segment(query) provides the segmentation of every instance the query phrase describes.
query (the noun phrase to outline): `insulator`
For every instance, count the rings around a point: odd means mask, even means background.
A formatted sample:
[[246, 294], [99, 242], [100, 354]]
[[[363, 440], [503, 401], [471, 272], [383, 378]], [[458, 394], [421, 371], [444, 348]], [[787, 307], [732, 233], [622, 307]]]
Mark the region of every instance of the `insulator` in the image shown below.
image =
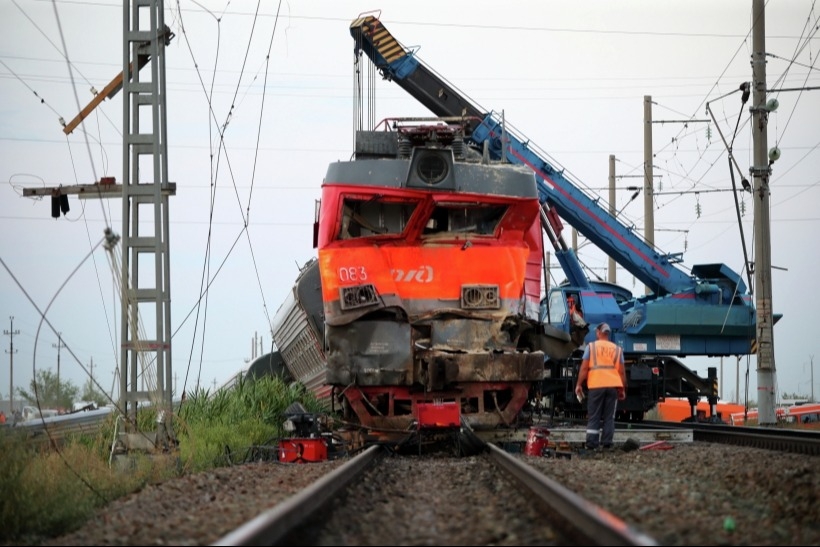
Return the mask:
[[409, 139], [404, 138], [400, 138], [398, 145], [398, 154], [400, 158], [409, 158], [411, 154], [412, 147]]
[[462, 136], [458, 136], [454, 138], [453, 145], [453, 152], [455, 157], [462, 158], [464, 157], [464, 142]]
[[60, 197], [57, 195], [51, 195], [51, 216], [56, 219], [60, 217]]
[[60, 208], [60, 209], [64, 215], [70, 210], [68, 199], [68, 196], [65, 194], [60, 194], [59, 198]]

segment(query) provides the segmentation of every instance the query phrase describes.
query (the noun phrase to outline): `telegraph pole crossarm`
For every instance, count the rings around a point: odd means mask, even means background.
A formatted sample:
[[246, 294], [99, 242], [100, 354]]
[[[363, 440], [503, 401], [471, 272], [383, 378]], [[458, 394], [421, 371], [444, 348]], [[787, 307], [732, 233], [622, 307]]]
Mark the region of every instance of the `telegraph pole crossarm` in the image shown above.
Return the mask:
[[[125, 71], [121, 71], [101, 92], [95, 94], [94, 98], [88, 104], [77, 116], [64, 126], [63, 132], [67, 135], [73, 132], [80, 123], [101, 103], [106, 99], [112, 98], [122, 89]], [[137, 71], [142, 70], [146, 65], [150, 59], [150, 55], [140, 55], [137, 60]], [[166, 45], [170, 42], [174, 35], [167, 26], [164, 30]], [[128, 80], [132, 77], [134, 62], [128, 64]], [[142, 44], [147, 47], [150, 44]]]
[[[122, 197], [122, 185], [114, 182], [114, 177], [102, 177], [100, 182], [87, 184], [71, 185], [60, 185], [53, 187], [23, 188], [23, 197], [46, 196], [52, 196], [57, 192], [63, 195], [77, 195], [80, 199], [103, 198], [117, 198]], [[162, 190], [163, 195], [176, 195], [176, 183], [170, 182], [163, 185]]]

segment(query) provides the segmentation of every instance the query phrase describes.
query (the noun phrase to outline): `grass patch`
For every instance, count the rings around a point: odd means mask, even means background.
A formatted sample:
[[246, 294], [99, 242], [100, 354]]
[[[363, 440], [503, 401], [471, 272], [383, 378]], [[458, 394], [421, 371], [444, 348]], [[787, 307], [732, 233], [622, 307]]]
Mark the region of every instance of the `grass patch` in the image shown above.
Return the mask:
[[[316, 399], [299, 384], [287, 384], [275, 377], [266, 377], [254, 382], [239, 382], [234, 388], [211, 395], [206, 391], [191, 394], [174, 417], [174, 432], [179, 443], [178, 450], [164, 458], [130, 453], [126, 466], [110, 466], [109, 461], [115, 418], [102, 425], [97, 432], [68, 438], [57, 448], [32, 444], [14, 427], [0, 428], [0, 452], [3, 456], [0, 475], [0, 542], [31, 542], [41, 538], [57, 537], [80, 527], [101, 507], [148, 484], [161, 482], [171, 477], [249, 461], [259, 454], [260, 449], [270, 445], [274, 451], [282, 432], [281, 415], [290, 404], [299, 401], [310, 412], [322, 410]], [[148, 431], [155, 419], [152, 410], [139, 411], [138, 423]]]

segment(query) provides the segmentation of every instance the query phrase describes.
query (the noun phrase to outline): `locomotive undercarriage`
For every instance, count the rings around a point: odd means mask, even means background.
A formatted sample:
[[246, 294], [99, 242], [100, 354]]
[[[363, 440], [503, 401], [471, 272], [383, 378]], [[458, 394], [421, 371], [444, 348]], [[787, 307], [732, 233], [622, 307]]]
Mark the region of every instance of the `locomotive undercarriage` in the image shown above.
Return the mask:
[[[457, 406], [461, 423], [475, 430], [515, 425], [520, 411], [527, 402], [530, 389], [530, 383], [473, 383], [461, 385], [457, 390], [433, 392], [418, 391], [407, 387], [364, 387], [351, 385], [335, 392], [336, 399], [341, 400], [346, 413], [345, 419], [353, 420], [365, 427], [370, 429], [400, 432], [418, 428], [419, 404], [429, 403], [438, 404], [452, 403]], [[441, 427], [452, 427], [454, 424], [442, 424]]]
[[457, 407], [460, 421], [473, 429], [486, 429], [513, 425], [528, 400], [532, 383], [543, 378], [543, 352], [517, 351], [509, 333], [510, 321], [491, 321], [451, 317], [415, 323], [381, 320], [361, 320], [342, 326], [328, 326], [328, 361], [327, 382], [334, 385], [336, 398], [342, 402], [348, 416], [369, 428], [400, 431], [418, 427], [419, 408], [430, 403], [448, 403]]

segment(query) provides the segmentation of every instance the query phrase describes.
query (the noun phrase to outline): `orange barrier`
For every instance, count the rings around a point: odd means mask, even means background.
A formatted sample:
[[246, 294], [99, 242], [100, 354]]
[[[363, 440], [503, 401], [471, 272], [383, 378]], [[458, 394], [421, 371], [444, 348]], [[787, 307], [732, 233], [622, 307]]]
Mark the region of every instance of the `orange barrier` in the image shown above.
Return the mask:
[[[777, 421], [792, 424], [811, 429], [820, 429], [820, 404], [814, 403], [806, 403], [784, 407], [779, 407], [775, 409], [775, 416]], [[734, 425], [756, 425], [758, 418], [758, 409], [750, 409], [747, 413], [741, 412], [731, 414], [730, 422]]]
[[[660, 421], [681, 422], [691, 417], [692, 413], [688, 399], [677, 399], [667, 398], [657, 404], [658, 416]], [[730, 416], [737, 415], [743, 416], [745, 408], [743, 405], [719, 402], [716, 406], [716, 411], [721, 420], [730, 424]], [[705, 401], [699, 401], [696, 407], [695, 411], [698, 417], [702, 419], [706, 419], [710, 417], [710, 405]]]

